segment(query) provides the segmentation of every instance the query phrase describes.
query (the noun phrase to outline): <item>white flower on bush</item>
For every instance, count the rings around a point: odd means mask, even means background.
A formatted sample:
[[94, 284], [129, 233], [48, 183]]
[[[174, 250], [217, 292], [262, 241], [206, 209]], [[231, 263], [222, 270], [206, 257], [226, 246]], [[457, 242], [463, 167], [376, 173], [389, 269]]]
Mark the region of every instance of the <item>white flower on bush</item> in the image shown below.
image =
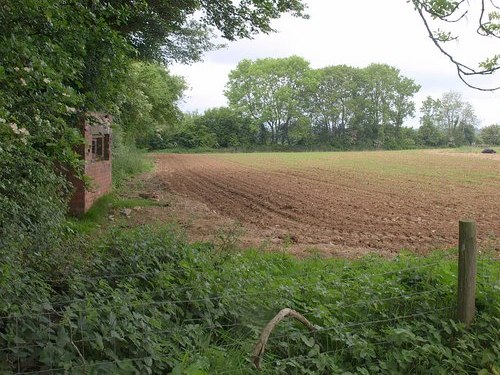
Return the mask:
[[30, 134], [28, 130], [25, 128], [20, 128], [14, 123], [9, 123], [8, 126], [10, 127], [14, 134], [19, 135], [22, 137], [20, 139], [22, 143], [26, 145], [27, 143], [27, 138]]
[[46, 85], [47, 84], [51, 83], [51, 80], [48, 78], [44, 78], [43, 81]]
[[24, 67], [23, 70], [27, 72], [31, 72], [34, 70], [30, 67]]
[[12, 130], [15, 134], [29, 136], [30, 134], [28, 130], [24, 128], [20, 128], [14, 123], [9, 123], [9, 125]]
[[21, 85], [23, 86], [27, 86], [27, 82], [22, 78], [20, 78]]
[[13, 123], [9, 123], [8, 125], [15, 134], [19, 134], [19, 129], [17, 125], [18, 124]]
[[66, 106], [66, 111], [69, 113], [75, 113], [76, 111], [76, 109], [75, 108]]

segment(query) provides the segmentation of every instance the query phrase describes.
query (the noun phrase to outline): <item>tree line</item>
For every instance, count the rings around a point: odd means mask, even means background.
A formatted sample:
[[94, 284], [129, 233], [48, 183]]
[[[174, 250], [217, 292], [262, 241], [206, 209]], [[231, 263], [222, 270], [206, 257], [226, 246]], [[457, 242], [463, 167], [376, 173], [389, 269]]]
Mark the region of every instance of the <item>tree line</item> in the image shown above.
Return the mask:
[[[359, 68], [342, 65], [313, 69], [303, 57], [293, 56], [285, 58], [269, 58], [254, 60], [243, 60], [230, 73], [225, 92], [229, 105], [225, 107], [208, 109], [204, 114], [186, 114], [184, 120], [174, 126], [156, 129], [149, 141], [149, 147], [153, 149], [168, 148], [249, 148], [262, 146], [292, 148], [377, 149], [396, 149], [422, 147], [459, 146], [482, 142], [478, 129], [479, 121], [471, 104], [463, 100], [461, 94], [456, 92], [445, 92], [441, 98], [427, 97], [420, 110], [420, 129], [405, 126], [405, 120], [416, 115], [414, 96], [421, 88], [413, 79], [403, 76], [397, 68], [384, 64], [372, 64], [364, 68]], [[488, 136], [489, 128], [483, 131], [485, 142], [495, 144]]]

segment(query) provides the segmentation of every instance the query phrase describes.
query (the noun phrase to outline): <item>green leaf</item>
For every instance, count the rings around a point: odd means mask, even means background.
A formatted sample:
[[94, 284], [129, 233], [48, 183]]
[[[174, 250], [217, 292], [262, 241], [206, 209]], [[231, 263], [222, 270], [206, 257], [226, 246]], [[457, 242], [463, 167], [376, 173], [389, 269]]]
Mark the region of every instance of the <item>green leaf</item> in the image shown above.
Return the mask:
[[312, 348], [314, 346], [315, 342], [315, 341], [314, 337], [309, 337], [302, 335], [301, 338], [302, 341], [307, 347]]
[[70, 338], [64, 326], [60, 325], [57, 332], [57, 346], [62, 347], [63, 347], [70, 342]]

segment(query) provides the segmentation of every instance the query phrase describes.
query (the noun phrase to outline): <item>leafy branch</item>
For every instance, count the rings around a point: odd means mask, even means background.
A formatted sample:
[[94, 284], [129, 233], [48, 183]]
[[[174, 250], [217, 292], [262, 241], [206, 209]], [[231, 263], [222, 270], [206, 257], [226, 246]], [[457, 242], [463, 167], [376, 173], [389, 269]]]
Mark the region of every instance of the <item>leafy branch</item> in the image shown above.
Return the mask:
[[[500, 70], [500, 63], [498, 54], [478, 64], [478, 68], [475, 68], [463, 62], [458, 59], [444, 47], [444, 43], [454, 40], [458, 40], [458, 37], [453, 35], [449, 32], [441, 30], [433, 31], [430, 24], [430, 20], [439, 20], [448, 23], [456, 23], [465, 18], [469, 13], [469, 9], [465, 10], [461, 10], [461, 5], [465, 3], [464, 0], [460, 1], [440, 0], [413, 0], [413, 5], [421, 18], [430, 38], [441, 53], [445, 55], [456, 67], [458, 76], [468, 87], [482, 91], [495, 91], [500, 89], [500, 86], [488, 88], [478, 86], [469, 82], [469, 77], [491, 75]], [[498, 22], [500, 16], [499, 12], [493, 11], [488, 13], [488, 22], [485, 18], [486, 12], [486, 7], [485, 0], [482, 0], [478, 22], [477, 33], [481, 36], [499, 38], [500, 25]], [[494, 0], [490, 0], [492, 7], [496, 9], [500, 9], [494, 2]]]

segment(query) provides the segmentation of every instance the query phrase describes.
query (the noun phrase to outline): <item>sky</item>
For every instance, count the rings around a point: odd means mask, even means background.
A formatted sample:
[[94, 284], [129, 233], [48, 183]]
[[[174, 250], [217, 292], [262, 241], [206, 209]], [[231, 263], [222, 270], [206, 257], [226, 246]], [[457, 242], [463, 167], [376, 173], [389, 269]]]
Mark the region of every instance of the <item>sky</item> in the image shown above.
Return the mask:
[[[203, 113], [206, 109], [228, 105], [223, 93], [230, 72], [242, 59], [275, 58], [297, 55], [307, 59], [313, 68], [344, 64], [357, 67], [364, 67], [372, 63], [384, 63], [398, 68], [404, 76], [414, 79], [422, 88], [415, 96], [417, 111], [416, 118], [407, 120], [406, 125], [417, 127], [420, 103], [428, 96], [437, 98], [449, 90], [461, 92], [464, 99], [473, 105], [482, 126], [500, 122], [500, 91], [482, 92], [468, 88], [458, 77], [455, 67], [432, 43], [423, 24], [411, 3], [404, 0], [354, 0], [344, 1], [322, 0], [305, 0], [310, 18], [305, 20], [286, 15], [271, 24], [278, 32], [266, 35], [261, 34], [250, 40], [227, 42], [225, 48], [205, 53], [203, 61], [189, 65], [174, 64], [170, 68], [171, 73], [185, 77], [189, 87], [181, 107], [185, 111], [196, 111]], [[474, 66], [485, 57], [498, 53], [498, 41], [475, 36], [476, 14], [471, 10], [469, 15], [463, 18], [460, 23], [444, 27], [454, 27], [453, 32], [460, 37], [459, 42], [448, 42], [447, 47], [453, 55]], [[475, 83], [485, 87], [500, 85], [500, 77], [488, 76]]]

